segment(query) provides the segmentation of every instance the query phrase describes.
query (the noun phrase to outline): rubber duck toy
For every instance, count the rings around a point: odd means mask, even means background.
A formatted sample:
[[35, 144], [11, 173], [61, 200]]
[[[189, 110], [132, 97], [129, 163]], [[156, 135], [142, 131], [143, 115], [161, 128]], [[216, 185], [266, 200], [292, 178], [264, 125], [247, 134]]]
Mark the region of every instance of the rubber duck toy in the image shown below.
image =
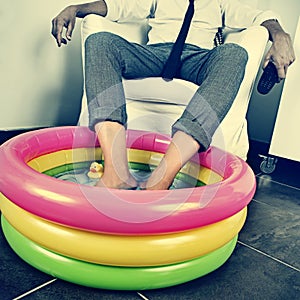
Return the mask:
[[96, 179], [101, 178], [101, 177], [103, 173], [103, 165], [96, 162], [92, 162], [94, 163], [91, 163], [89, 171], [87, 174], [89, 178], [94, 179]]

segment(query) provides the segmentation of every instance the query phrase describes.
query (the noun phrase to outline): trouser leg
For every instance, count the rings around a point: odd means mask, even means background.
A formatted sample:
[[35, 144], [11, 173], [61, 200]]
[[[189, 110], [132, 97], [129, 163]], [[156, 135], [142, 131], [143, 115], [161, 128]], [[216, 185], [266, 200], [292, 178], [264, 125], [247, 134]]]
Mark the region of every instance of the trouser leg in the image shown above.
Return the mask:
[[[122, 77], [129, 79], [147, 77], [159, 77], [173, 44], [161, 44], [150, 46], [143, 46], [128, 42], [119, 36], [106, 32], [102, 32], [88, 36], [85, 47], [85, 66], [86, 90], [88, 102], [90, 121], [90, 128], [94, 129], [96, 123], [106, 120], [116, 121], [125, 126], [127, 121], [125, 98], [122, 82]], [[189, 134], [202, 146], [200, 150], [205, 150], [210, 145], [213, 134], [229, 110], [238, 90], [244, 75], [244, 71], [247, 60], [247, 52], [239, 46], [234, 44], [225, 44], [211, 50], [207, 50], [194, 46], [183, 53], [183, 64], [178, 77], [200, 85], [180, 119], [176, 121], [172, 127], [173, 134], [179, 130]]]
[[159, 51], [154, 47], [144, 46], [129, 42], [119, 36], [106, 32], [102, 32], [90, 35], [87, 39], [85, 45], [85, 80], [89, 114], [89, 126], [93, 131], [95, 125], [99, 122], [106, 120], [118, 122], [123, 125], [126, 125], [127, 117], [124, 92], [122, 82], [122, 77], [128, 79], [146, 77], [160, 76], [167, 54], [165, 51]]
[[179, 77], [200, 85], [197, 91], [192, 98], [181, 117], [176, 121], [172, 127], [172, 134], [179, 130], [188, 134], [194, 138], [201, 146], [200, 151], [206, 150], [209, 146], [211, 142], [213, 134], [229, 110], [236, 96], [244, 76], [244, 72], [248, 57], [246, 50], [235, 44], [225, 44], [211, 50], [201, 51], [197, 54], [196, 52], [188, 52], [183, 58], [183, 62]]

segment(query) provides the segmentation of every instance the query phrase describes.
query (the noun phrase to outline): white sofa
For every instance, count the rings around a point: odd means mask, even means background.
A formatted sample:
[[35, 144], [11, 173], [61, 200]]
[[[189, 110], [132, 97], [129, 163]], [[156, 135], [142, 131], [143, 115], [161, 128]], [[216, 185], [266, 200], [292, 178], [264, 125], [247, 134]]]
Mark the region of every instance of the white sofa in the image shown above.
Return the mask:
[[[148, 78], [132, 80], [123, 80], [127, 104], [128, 122], [128, 128], [170, 134], [172, 125], [182, 113], [185, 107], [198, 87], [194, 84], [183, 80], [177, 79], [167, 82], [160, 78]], [[242, 46], [248, 51], [249, 59], [246, 68], [245, 76], [233, 105], [215, 133], [213, 137], [212, 145], [220, 148], [235, 154], [243, 159], [246, 159], [249, 146], [248, 141], [246, 114], [251, 94], [255, 80], [268, 39], [268, 34], [266, 29], [261, 26], [254, 26], [242, 31], [225, 31], [225, 43], [231, 42], [236, 43]], [[149, 29], [147, 20], [137, 23], [119, 23], [110, 21], [102, 17], [95, 15], [89, 15], [83, 19], [82, 26], [82, 43], [83, 65], [84, 68], [84, 43], [86, 39], [90, 34], [101, 31], [107, 31], [115, 33], [125, 38], [130, 41], [141, 43], [147, 43], [147, 33]], [[79, 122], [80, 126], [87, 126], [88, 120], [87, 100], [84, 92], [80, 117]]]

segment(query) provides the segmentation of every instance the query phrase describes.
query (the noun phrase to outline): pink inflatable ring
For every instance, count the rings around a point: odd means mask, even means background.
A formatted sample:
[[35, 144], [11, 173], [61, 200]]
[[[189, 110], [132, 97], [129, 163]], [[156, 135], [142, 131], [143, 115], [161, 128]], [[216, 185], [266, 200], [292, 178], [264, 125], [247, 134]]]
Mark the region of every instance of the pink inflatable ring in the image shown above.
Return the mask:
[[[20, 207], [31, 213], [53, 222], [67, 226], [84, 230], [111, 234], [128, 235], [144, 235], [177, 232], [196, 228], [217, 222], [235, 214], [244, 208], [251, 200], [255, 191], [255, 177], [249, 166], [240, 158], [213, 147], [204, 153], [197, 154], [191, 161], [201, 167], [208, 168], [222, 177], [221, 181], [200, 187], [169, 190], [146, 191], [140, 190], [122, 190], [101, 188], [60, 180], [41, 173], [29, 163], [40, 157], [56, 152], [64, 159], [68, 156], [66, 150], [72, 150], [73, 157], [76, 161], [76, 149], [96, 149], [97, 145], [95, 134], [85, 127], [59, 127], [34, 131], [15, 137], [1, 146], [0, 153], [0, 164], [3, 170], [0, 175], [0, 190], [5, 197]], [[128, 130], [127, 137], [127, 144], [129, 149], [135, 149], [152, 153], [164, 153], [170, 140], [168, 136], [147, 132]]]

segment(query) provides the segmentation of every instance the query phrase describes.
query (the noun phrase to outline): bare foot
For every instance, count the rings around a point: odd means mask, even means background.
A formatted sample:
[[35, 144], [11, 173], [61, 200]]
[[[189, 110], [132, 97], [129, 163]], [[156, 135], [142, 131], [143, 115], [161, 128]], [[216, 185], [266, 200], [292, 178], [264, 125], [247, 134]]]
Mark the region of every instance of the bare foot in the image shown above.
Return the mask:
[[153, 190], [164, 190], [169, 189], [175, 177], [178, 172], [189, 159], [199, 150], [200, 146], [197, 141], [190, 136], [183, 132], [177, 131], [174, 136], [163, 158], [157, 167], [152, 173], [147, 182], [140, 186], [142, 189]]
[[96, 187], [103, 187], [117, 189], [136, 189], [138, 184], [134, 178], [135, 177], [129, 176], [128, 178], [125, 182], [119, 179], [118, 177], [112, 178], [112, 176], [107, 176], [103, 175], [98, 182], [97, 181]]
[[167, 190], [171, 186], [174, 179], [173, 174], [170, 176], [166, 176], [166, 169], [164, 161], [164, 159], [160, 164], [152, 173], [147, 182], [144, 182], [140, 184], [141, 189], [152, 190]]
[[102, 187], [112, 188], [119, 189], [132, 189], [137, 187], [137, 183], [133, 176], [129, 173], [128, 163], [126, 143], [126, 132], [124, 126], [116, 122], [104, 121], [96, 124], [95, 128], [102, 150], [105, 163], [103, 175], [99, 181], [95, 186]]
[[144, 182], [140, 184], [140, 188], [143, 190], [168, 190], [172, 184], [172, 181], [171, 183], [162, 180], [162, 181], [155, 183], [157, 184], [150, 185], [152, 184], [148, 182]]

